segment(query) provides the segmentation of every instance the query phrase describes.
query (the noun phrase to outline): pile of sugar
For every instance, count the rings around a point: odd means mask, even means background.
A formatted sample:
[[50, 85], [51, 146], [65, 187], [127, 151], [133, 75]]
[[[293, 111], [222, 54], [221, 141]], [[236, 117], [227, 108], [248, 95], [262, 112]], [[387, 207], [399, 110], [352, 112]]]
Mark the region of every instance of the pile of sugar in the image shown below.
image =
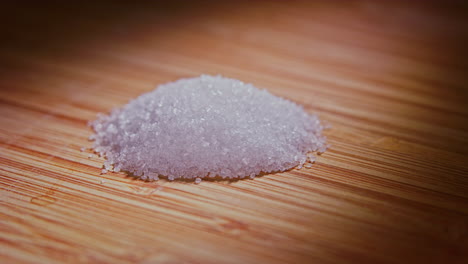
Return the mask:
[[99, 115], [98, 119], [90, 123], [96, 134], [89, 138], [95, 141], [93, 147], [96, 152], [107, 158], [103, 171], [126, 171], [145, 180], [157, 180], [159, 176], [165, 176], [170, 180], [182, 178], [187, 179], [195, 179], [197, 183], [204, 177], [241, 178], [249, 177], [253, 178], [261, 173], [268, 173], [288, 170], [294, 167], [310, 167], [315, 158], [312, 152], [324, 152], [326, 148], [325, 138], [322, 134], [323, 127], [317, 116], [306, 113], [301, 106], [238, 80], [217, 76], [202, 75], [196, 78], [188, 78], [161, 85], [156, 90], [142, 95], [121, 108], [113, 110], [110, 115]]

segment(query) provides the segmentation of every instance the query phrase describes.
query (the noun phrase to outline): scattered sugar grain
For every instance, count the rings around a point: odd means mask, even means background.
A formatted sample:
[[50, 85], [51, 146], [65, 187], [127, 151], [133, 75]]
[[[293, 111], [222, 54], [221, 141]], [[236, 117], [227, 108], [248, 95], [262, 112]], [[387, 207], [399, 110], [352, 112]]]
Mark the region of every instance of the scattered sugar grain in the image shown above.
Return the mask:
[[316, 161], [316, 157], [312, 154], [311, 153], [307, 154], [307, 160], [311, 163], [315, 162]]
[[94, 141], [93, 148], [96, 153], [107, 159], [105, 168], [110, 170], [112, 166], [114, 171], [122, 170], [144, 179], [158, 179], [158, 175], [163, 175], [171, 181], [177, 179], [194, 179], [198, 181], [205, 177], [229, 179], [249, 177], [253, 178], [261, 173], [284, 171], [303, 164], [315, 157], [306, 154], [316, 151], [324, 152], [327, 146], [325, 138], [322, 134], [323, 126], [317, 116], [306, 113], [301, 106], [238, 80], [216, 76], [203, 75], [196, 78], [188, 78], [161, 85], [155, 90], [140, 96], [121, 108], [113, 110], [109, 115], [99, 115], [97, 120], [90, 123], [96, 133], [89, 138]]
[[159, 179], [159, 178], [158, 174], [153, 172], [149, 172], [148, 175], [149, 180], [154, 181], [160, 180]]

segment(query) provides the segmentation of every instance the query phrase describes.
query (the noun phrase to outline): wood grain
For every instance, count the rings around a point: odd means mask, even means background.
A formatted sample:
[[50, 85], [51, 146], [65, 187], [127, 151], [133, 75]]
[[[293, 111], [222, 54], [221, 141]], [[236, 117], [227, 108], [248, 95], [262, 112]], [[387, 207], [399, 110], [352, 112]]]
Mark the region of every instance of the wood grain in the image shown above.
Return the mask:
[[[0, 259], [2, 263], [468, 263], [468, 128], [466, 43], [468, 39], [466, 10], [463, 5], [395, 2], [258, 2], [219, 3], [206, 2], [164, 5], [147, 3], [138, 5], [101, 3], [11, 5], [2, 7], [0, 63]], [[317, 113], [333, 127], [326, 132], [333, 147], [320, 157], [312, 168], [267, 175], [251, 180], [231, 181], [204, 181], [198, 185], [181, 181], [145, 183], [119, 173], [99, 174], [103, 160], [79, 150], [92, 144], [86, 139], [93, 133], [86, 124], [100, 112], [107, 112], [162, 83], [203, 73], [218, 74], [240, 79], [302, 104], [307, 111]]]

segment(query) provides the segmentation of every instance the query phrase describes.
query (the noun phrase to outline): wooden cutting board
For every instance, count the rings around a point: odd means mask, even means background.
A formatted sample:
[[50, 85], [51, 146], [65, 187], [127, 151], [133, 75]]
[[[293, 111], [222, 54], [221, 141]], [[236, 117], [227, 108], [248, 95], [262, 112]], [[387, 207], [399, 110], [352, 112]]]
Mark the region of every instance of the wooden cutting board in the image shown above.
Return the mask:
[[[466, 9], [457, 5], [361, 2], [320, 3], [259, 1], [255, 2], [178, 4], [169, 5], [143, 4], [38, 4], [4, 6], [1, 12], [0, 91], [0, 263], [386, 263], [468, 263], [468, 130], [466, 45], [468, 38]], [[198, 185], [188, 182], [162, 180], [151, 183], [136, 180], [122, 173], [100, 174], [103, 159], [80, 151], [80, 147], [90, 147], [88, 121], [163, 83], [204, 73], [223, 75], [248, 82], [303, 105], [308, 112], [316, 113], [333, 126], [326, 133], [332, 146], [312, 168], [267, 175], [252, 180], [228, 181], [204, 181]]]

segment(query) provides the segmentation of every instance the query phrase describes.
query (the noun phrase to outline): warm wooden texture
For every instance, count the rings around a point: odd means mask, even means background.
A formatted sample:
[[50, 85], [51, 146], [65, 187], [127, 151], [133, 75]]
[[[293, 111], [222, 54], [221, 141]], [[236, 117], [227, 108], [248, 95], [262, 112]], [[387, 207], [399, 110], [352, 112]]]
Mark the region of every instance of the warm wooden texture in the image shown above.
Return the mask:
[[[51, 7], [39, 5], [2, 7], [1, 26], [2, 34], [0, 90], [0, 255], [2, 263], [416, 263], [468, 263], [468, 131], [466, 46], [468, 33], [466, 10], [461, 6], [451, 6], [397, 3], [347, 2], [333, 3], [271, 2], [260, 1], [255, 3], [205, 4], [178, 6], [91, 5]], [[334, 127], [326, 132], [333, 147], [321, 157], [313, 168], [268, 175], [256, 179], [230, 182], [203, 181], [200, 185], [180, 181], [145, 183], [118, 173], [99, 175], [103, 160], [79, 151], [82, 146], [90, 146], [88, 120], [154, 88], [158, 84], [203, 73], [221, 74], [246, 81], [304, 105], [307, 111], [317, 113]]]

